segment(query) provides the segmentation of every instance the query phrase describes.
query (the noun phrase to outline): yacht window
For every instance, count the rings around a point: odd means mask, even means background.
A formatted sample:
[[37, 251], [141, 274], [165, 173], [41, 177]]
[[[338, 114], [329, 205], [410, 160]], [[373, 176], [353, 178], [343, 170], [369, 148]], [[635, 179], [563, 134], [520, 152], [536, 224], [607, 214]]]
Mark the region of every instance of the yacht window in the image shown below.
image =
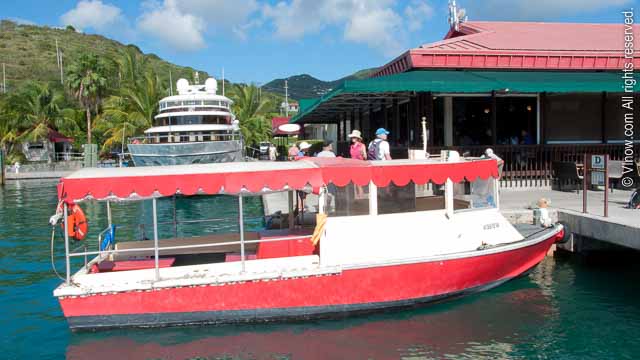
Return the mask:
[[159, 133], [159, 142], [162, 143], [167, 143], [168, 141], [168, 133]]

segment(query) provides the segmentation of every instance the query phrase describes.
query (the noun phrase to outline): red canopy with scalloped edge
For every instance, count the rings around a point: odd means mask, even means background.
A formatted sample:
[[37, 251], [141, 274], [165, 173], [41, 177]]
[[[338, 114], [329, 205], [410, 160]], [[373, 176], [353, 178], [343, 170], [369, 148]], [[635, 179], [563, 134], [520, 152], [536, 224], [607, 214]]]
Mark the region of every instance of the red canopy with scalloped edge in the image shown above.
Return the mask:
[[89, 199], [98, 199], [121, 200], [180, 195], [192, 195], [237, 194], [241, 192], [258, 193], [269, 191], [296, 190], [321, 187], [331, 183], [337, 186], [344, 186], [350, 183], [365, 185], [371, 182], [380, 187], [388, 186], [390, 182], [402, 187], [411, 181], [417, 184], [424, 184], [430, 182], [441, 184], [450, 178], [453, 182], [474, 181], [479, 178], [499, 177], [496, 160], [463, 160], [456, 162], [444, 162], [429, 160], [364, 161], [340, 158], [304, 158], [293, 162], [253, 162], [185, 165], [105, 169], [97, 168], [80, 170], [60, 180], [58, 187], [59, 198], [69, 203]]

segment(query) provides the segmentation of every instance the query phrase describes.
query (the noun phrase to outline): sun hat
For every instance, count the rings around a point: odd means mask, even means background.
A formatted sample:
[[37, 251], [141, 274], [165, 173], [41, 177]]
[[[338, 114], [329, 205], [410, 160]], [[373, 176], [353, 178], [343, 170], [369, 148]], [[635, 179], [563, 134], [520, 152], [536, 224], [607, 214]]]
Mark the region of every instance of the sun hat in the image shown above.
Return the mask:
[[361, 132], [358, 130], [354, 130], [347, 136], [350, 138], [356, 137], [357, 138], [362, 139]]
[[377, 129], [375, 134], [377, 135], [375, 136], [384, 135], [382, 134], [387, 135], [391, 133], [384, 128], [380, 128], [378, 129]]
[[301, 143], [300, 143], [299, 147], [301, 150], [305, 150], [310, 148], [311, 146], [308, 142], [304, 141]]

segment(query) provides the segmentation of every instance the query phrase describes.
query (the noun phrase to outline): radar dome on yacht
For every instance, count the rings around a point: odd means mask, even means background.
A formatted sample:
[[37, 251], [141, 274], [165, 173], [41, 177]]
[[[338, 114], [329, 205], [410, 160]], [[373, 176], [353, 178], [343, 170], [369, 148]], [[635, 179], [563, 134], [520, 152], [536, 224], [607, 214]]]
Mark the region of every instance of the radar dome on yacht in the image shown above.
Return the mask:
[[189, 84], [188, 80], [182, 78], [177, 81], [176, 86], [177, 90], [180, 95], [187, 94], [189, 91]]
[[216, 94], [217, 90], [217, 82], [214, 78], [210, 77], [205, 82], [205, 88], [207, 93], [212, 94]]

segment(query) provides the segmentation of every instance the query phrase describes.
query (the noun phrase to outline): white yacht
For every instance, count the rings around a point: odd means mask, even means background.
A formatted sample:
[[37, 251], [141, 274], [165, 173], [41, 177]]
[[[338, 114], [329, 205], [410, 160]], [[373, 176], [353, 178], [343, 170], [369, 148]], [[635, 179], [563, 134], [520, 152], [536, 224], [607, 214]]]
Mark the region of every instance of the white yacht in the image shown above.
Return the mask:
[[130, 138], [128, 148], [135, 166], [170, 165], [243, 161], [243, 143], [237, 120], [231, 110], [232, 100], [222, 95], [217, 95], [217, 81], [213, 78], [208, 78], [204, 84], [191, 84], [185, 79], [178, 79], [177, 84], [178, 95], [170, 96], [159, 101], [159, 113], [154, 119], [154, 126], [146, 130], [144, 137]]

